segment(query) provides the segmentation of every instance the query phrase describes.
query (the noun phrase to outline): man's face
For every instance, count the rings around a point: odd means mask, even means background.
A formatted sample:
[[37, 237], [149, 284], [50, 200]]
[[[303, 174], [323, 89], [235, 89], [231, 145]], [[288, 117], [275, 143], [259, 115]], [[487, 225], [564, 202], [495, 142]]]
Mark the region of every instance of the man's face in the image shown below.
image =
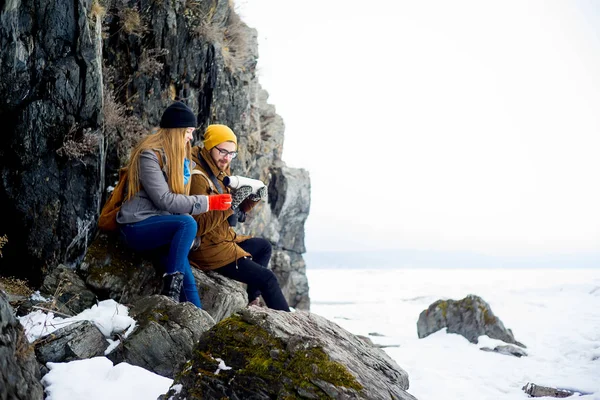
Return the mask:
[[236, 148], [236, 144], [232, 142], [223, 142], [212, 148], [210, 152], [212, 158], [217, 167], [222, 171], [226, 170], [229, 166], [233, 158], [237, 155]]

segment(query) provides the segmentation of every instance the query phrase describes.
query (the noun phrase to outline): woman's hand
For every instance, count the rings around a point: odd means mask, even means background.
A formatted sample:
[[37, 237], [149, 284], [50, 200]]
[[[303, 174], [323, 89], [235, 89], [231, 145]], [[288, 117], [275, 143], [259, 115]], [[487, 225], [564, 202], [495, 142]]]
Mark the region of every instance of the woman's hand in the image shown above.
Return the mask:
[[230, 208], [232, 203], [232, 198], [230, 194], [220, 194], [216, 195], [209, 195], [208, 198], [209, 207], [208, 210], [226, 210]]

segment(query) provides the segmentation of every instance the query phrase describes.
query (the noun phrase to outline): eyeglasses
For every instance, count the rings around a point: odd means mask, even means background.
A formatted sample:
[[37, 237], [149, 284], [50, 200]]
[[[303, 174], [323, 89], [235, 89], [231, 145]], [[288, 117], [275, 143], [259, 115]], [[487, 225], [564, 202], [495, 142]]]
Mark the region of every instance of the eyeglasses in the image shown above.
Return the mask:
[[236, 158], [237, 154], [238, 154], [237, 151], [233, 151], [229, 152], [229, 151], [215, 147], [215, 148], [220, 154], [220, 155], [224, 157], [229, 156], [233, 159]]

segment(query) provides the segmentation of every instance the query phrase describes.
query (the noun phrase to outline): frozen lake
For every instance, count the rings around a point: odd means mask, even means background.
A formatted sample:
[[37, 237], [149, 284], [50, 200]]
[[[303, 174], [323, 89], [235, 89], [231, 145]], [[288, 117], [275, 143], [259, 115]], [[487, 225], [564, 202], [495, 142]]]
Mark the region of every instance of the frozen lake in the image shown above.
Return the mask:
[[[522, 388], [527, 383], [577, 390], [584, 393], [580, 399], [600, 399], [600, 269], [337, 269], [308, 269], [312, 312], [328, 318], [353, 333], [368, 336], [376, 343], [399, 347], [388, 347], [384, 350], [410, 375], [410, 392], [420, 400], [460, 399], [465, 400], [528, 399]], [[478, 345], [472, 344], [461, 336], [440, 331], [423, 339], [418, 339], [416, 325], [420, 313], [438, 299], [461, 299], [472, 293], [483, 298], [508, 329], [512, 329], [515, 339], [527, 345], [528, 357], [520, 358], [481, 351], [480, 347], [494, 345], [494, 341], [483, 339]]]

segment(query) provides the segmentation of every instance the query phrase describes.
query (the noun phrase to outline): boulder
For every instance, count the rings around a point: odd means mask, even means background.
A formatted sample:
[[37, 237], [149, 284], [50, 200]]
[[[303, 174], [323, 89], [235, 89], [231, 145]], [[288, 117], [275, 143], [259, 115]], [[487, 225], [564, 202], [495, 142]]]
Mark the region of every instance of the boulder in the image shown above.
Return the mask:
[[490, 352], [495, 352], [500, 354], [509, 355], [517, 357], [527, 356], [527, 354], [522, 348], [512, 345], [498, 345], [492, 349], [487, 347], [483, 347], [479, 350]]
[[209, 271], [205, 272], [193, 268], [193, 273], [197, 283], [202, 303], [202, 308], [208, 312], [215, 321], [220, 321], [247, 306], [248, 302], [247, 293], [243, 284], [231, 279], [225, 277], [218, 273]]
[[215, 398], [248, 399], [296, 398], [381, 399], [416, 399], [405, 391], [409, 388], [408, 375], [385, 352], [366, 343], [337, 325], [317, 315], [304, 312], [289, 313], [256, 307], [250, 307], [219, 323], [203, 335], [195, 349], [193, 358], [187, 362], [176, 376], [173, 388], [160, 398], [174, 400]]
[[78, 271], [84, 278], [86, 283], [98, 296], [101, 300], [110, 298], [122, 304], [131, 304], [141, 296], [148, 296], [159, 292], [161, 283], [160, 272], [149, 259], [145, 258], [131, 250], [114, 235], [110, 234], [99, 234], [91, 244], [85, 257]]
[[14, 316], [14, 312], [3, 292], [0, 292], [0, 399], [29, 400], [43, 400], [43, 390], [40, 380], [40, 370], [34, 354], [33, 347], [28, 342], [20, 324]]
[[456, 333], [463, 336], [472, 343], [478, 343], [479, 336], [486, 335], [493, 339], [498, 339], [510, 344], [514, 344], [521, 347], [527, 347], [521, 343], [516, 341], [511, 330], [505, 328], [501, 320], [495, 316], [490, 307], [482, 298], [474, 295], [469, 295], [463, 299], [457, 301], [453, 300], [439, 300], [430, 305], [427, 310], [422, 311], [417, 322], [417, 332], [419, 338], [423, 338], [441, 329], [446, 328], [448, 333]]
[[98, 328], [91, 321], [79, 321], [68, 325], [55, 331], [51, 334], [36, 342], [35, 347], [35, 351], [37, 360], [44, 365], [48, 362], [67, 362], [77, 360], [90, 358], [104, 354], [104, 350], [109, 346], [104, 336]]
[[537, 385], [533, 383], [528, 383], [521, 389], [531, 397], [545, 397], [564, 398], [569, 397], [575, 394], [573, 391]]
[[[132, 304], [140, 298], [160, 293], [162, 281], [162, 269], [150, 260], [130, 250], [113, 235], [100, 234], [91, 245], [80, 268], [80, 273], [85, 277], [87, 286], [92, 288], [101, 299], [110, 298], [124, 304]], [[215, 321], [219, 321], [247, 305], [247, 295], [242, 284], [213, 272], [204, 272], [193, 269], [202, 303], [202, 308], [210, 314]]]
[[192, 356], [192, 350], [202, 334], [215, 324], [214, 320], [206, 311], [199, 309], [189, 302], [177, 303], [164, 296], [156, 295], [139, 299], [130, 310], [130, 316], [136, 320], [137, 324], [136, 330], [112, 352], [107, 357], [116, 364], [124, 361], [166, 377], [172, 378], [180, 365]]
[[89, 308], [97, 302], [96, 295], [89, 290], [83, 280], [79, 277], [75, 271], [61, 264], [45, 277], [43, 285], [40, 291], [42, 296], [51, 298], [52, 305], [51, 309], [70, 315], [76, 315], [84, 310]]

